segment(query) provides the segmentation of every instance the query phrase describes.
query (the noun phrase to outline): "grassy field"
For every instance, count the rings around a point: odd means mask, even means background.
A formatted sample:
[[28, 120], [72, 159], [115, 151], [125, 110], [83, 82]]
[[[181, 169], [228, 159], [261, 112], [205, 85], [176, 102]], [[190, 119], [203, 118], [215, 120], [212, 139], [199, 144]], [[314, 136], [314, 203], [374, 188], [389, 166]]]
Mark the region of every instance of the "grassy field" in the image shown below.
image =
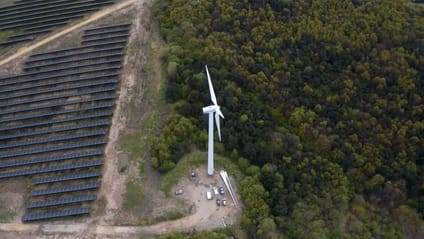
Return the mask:
[[[162, 177], [159, 182], [159, 189], [164, 192], [168, 196], [170, 196], [172, 187], [181, 179], [179, 178], [186, 176], [187, 172], [203, 164], [207, 164], [207, 152], [195, 151], [184, 156], [176, 165], [176, 167]], [[215, 168], [218, 169], [222, 168], [226, 170], [236, 181], [241, 181], [244, 176], [238, 168], [239, 167], [228, 158], [215, 154]]]
[[0, 1], [0, 8], [1, 8], [13, 5], [15, 1], [16, 0], [3, 0], [5, 1]]

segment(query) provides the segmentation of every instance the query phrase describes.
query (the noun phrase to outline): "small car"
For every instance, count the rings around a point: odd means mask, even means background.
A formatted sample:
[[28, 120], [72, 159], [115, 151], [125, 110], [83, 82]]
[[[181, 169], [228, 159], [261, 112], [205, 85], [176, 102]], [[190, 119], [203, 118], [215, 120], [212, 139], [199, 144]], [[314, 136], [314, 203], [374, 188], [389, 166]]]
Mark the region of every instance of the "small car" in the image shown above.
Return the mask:
[[224, 197], [224, 200], [223, 198], [221, 202], [222, 206], [226, 206], [227, 205], [227, 201]]
[[191, 173], [191, 177], [194, 178], [197, 176], [195, 171], [192, 171]]
[[212, 194], [211, 190], [207, 190], [206, 195], [207, 200], [212, 200]]
[[217, 187], [213, 187], [214, 194], [217, 195], [219, 194], [218, 189]]
[[222, 187], [219, 187], [219, 194], [224, 195], [224, 187], [220, 186]]
[[175, 191], [175, 195], [180, 195], [184, 193], [183, 189], [180, 188]]
[[220, 199], [216, 199], [216, 205], [219, 206], [220, 206], [220, 203], [221, 205]]

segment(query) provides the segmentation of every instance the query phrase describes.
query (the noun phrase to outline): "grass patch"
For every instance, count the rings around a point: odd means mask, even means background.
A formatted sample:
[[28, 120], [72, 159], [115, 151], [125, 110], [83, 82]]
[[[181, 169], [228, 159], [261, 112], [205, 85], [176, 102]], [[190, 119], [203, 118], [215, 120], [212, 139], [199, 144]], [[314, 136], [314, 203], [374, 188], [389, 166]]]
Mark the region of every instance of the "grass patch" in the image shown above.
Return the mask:
[[125, 194], [124, 204], [123, 206], [126, 211], [135, 214], [141, 214], [143, 211], [142, 204], [143, 206], [144, 196], [141, 187], [140, 187], [138, 182], [130, 181], [129, 180], [126, 185], [127, 190]]
[[8, 222], [14, 218], [16, 214], [15, 212], [11, 211], [5, 211], [7, 212], [2, 212], [4, 213], [0, 214], [0, 222]]
[[14, 5], [15, 0], [3, 0], [5, 1], [0, 1], [0, 8], [6, 7]]
[[174, 210], [172, 211], [168, 211], [165, 215], [165, 221], [175, 220], [183, 217], [184, 215], [180, 211]]
[[166, 112], [167, 106], [165, 99], [165, 91], [164, 87], [166, 78], [161, 76], [163, 76], [163, 71], [160, 60], [164, 46], [161, 42], [160, 37], [155, 31], [153, 31], [151, 43], [149, 50], [148, 60], [145, 64], [145, 73], [142, 73], [145, 81], [143, 92], [143, 98], [141, 106], [137, 106], [134, 100], [131, 101], [128, 107], [130, 111], [135, 112], [149, 108], [149, 109], [144, 118], [142, 124], [139, 124], [139, 130], [132, 134], [128, 134], [120, 138], [120, 147], [125, 151], [130, 153], [130, 158], [133, 159], [145, 157], [151, 143], [151, 139], [155, 136], [164, 113]]
[[[173, 169], [160, 178], [160, 182], [159, 180], [158, 188], [162, 191], [169, 197], [171, 194], [171, 190], [174, 185], [178, 182], [180, 178], [188, 174], [192, 169], [197, 167], [203, 164], [207, 165], [207, 152], [199, 151], [194, 151], [182, 157]], [[242, 180], [244, 176], [239, 169], [237, 165], [228, 158], [215, 154], [215, 167], [218, 171], [221, 168], [225, 169], [234, 179], [238, 181]]]
[[20, 29], [16, 30], [12, 30], [0, 31], [0, 42], [8, 41], [9, 36], [21, 33], [24, 31]]

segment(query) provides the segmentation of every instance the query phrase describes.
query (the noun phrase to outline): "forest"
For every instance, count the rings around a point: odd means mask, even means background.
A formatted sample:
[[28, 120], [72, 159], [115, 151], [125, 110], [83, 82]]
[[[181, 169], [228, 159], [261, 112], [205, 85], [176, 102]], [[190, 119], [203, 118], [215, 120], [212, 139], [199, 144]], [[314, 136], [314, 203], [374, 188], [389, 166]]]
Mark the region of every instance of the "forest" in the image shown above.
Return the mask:
[[[246, 176], [239, 186], [244, 205], [241, 226], [251, 238], [288, 238], [292, 239], [335, 238], [424, 238], [424, 106], [423, 102], [424, 56], [424, 8], [405, 0], [236, 0], [157, 0], [154, 7], [161, 33], [167, 45], [163, 60], [167, 77], [166, 99], [174, 108], [151, 147], [152, 163], [161, 173], [172, 169], [180, 157], [195, 148], [206, 149], [207, 135], [207, 118], [200, 110], [211, 103], [204, 66], [208, 64], [217, 97], [225, 118], [221, 124], [223, 141], [215, 146], [216, 153], [226, 155], [236, 162]], [[181, 238], [176, 235], [165, 238]]]

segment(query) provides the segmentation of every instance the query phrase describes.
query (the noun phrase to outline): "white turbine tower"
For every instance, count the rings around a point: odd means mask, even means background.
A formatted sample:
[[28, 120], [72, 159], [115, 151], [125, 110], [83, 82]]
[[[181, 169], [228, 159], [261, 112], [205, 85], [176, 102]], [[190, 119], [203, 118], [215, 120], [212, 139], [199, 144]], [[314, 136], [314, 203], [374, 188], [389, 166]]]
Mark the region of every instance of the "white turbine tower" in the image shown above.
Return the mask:
[[221, 111], [216, 99], [215, 93], [213, 88], [211, 80], [207, 66], [205, 66], [207, 75], [207, 77], [211, 99], [213, 105], [207, 106], [208, 107], [203, 107], [203, 113], [205, 114], [209, 114], [208, 141], [208, 175], [213, 175], [214, 169], [214, 158], [213, 151], [214, 153], [213, 146], [214, 148], [213, 139], [213, 127], [214, 115], [215, 117], [215, 121], [217, 128], [219, 140], [221, 141], [220, 122], [220, 117], [224, 118], [224, 116]]

